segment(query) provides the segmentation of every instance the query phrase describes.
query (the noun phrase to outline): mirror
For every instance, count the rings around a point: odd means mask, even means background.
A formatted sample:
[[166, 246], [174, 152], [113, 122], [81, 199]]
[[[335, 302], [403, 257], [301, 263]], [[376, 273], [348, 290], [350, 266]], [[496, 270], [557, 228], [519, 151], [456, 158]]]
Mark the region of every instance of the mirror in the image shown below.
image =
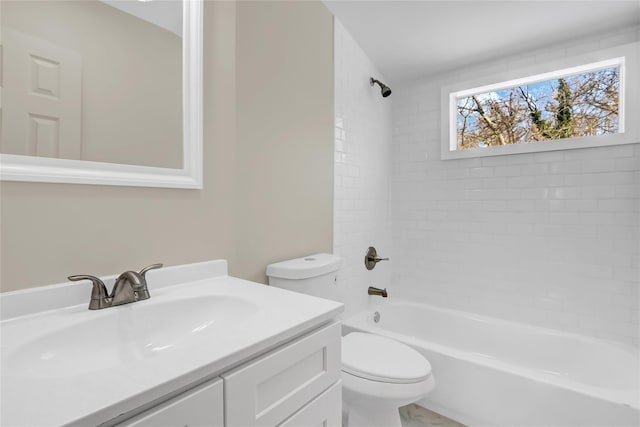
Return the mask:
[[1, 4], [2, 94], [0, 140], [0, 174], [1, 180], [185, 188], [202, 188], [202, 0], [139, 1], [135, 0], [35, 1], [8, 0]]

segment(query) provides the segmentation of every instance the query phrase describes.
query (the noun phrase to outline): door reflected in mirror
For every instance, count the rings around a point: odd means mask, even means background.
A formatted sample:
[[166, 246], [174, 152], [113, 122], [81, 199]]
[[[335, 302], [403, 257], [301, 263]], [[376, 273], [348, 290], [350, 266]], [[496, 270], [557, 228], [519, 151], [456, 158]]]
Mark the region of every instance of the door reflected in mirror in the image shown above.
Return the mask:
[[3, 0], [1, 5], [2, 81], [2, 118], [0, 153], [5, 154], [180, 169], [183, 165], [183, 89], [182, 2], [178, 0], [146, 2], [124, 0], [43, 1]]

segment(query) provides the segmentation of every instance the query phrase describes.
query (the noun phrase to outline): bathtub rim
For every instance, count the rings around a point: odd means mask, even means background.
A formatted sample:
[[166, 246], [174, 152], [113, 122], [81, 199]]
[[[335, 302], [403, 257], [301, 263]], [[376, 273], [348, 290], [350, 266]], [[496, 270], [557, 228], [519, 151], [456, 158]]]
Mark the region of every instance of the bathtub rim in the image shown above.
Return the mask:
[[638, 356], [639, 352], [634, 346], [622, 343], [555, 329], [508, 320], [446, 307], [440, 307], [424, 303], [418, 303], [400, 298], [395, 299], [374, 304], [365, 309], [346, 318], [342, 322], [346, 327], [371, 333], [377, 333], [416, 347], [423, 347], [431, 351], [439, 352], [455, 359], [478, 364], [485, 367], [532, 379], [550, 386], [566, 388], [574, 392], [640, 411], [640, 382], [637, 388], [627, 389], [615, 389], [590, 385], [571, 379], [554, 375], [493, 358], [484, 357], [479, 353], [473, 353], [457, 349], [449, 346], [428, 341], [381, 328], [369, 320], [374, 311], [382, 310], [388, 305], [399, 305], [417, 307], [424, 307], [451, 315], [462, 316], [476, 321], [505, 324], [514, 327], [524, 328], [529, 331], [578, 340], [587, 343], [613, 346], [634, 356]]

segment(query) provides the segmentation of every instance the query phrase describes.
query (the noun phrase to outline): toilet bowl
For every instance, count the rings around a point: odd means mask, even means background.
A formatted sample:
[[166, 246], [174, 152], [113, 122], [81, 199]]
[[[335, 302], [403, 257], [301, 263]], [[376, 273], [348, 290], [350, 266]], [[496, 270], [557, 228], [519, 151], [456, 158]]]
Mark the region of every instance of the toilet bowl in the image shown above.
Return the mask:
[[400, 427], [399, 407], [419, 400], [427, 395], [434, 387], [435, 383], [428, 360], [415, 350], [399, 342], [385, 337], [359, 332], [353, 332], [343, 337], [342, 342], [343, 417], [349, 427]]
[[[354, 332], [342, 337], [343, 427], [400, 427], [399, 407], [420, 400], [435, 387], [435, 383], [428, 360], [414, 349], [392, 339], [372, 334]], [[341, 291], [337, 287], [337, 274], [341, 262], [339, 256], [328, 254], [317, 254], [269, 265], [266, 272], [269, 280], [269, 285], [328, 299], [340, 300]]]

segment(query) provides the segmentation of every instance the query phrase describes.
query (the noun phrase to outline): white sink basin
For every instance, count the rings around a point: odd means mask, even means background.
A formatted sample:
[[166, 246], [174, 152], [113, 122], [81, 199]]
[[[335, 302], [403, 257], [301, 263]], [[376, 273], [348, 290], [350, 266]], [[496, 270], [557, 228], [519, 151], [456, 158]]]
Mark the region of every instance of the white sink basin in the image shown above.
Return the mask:
[[[342, 309], [342, 304], [246, 281], [228, 275], [226, 261], [217, 260], [164, 268], [149, 273], [150, 299], [100, 310], [87, 310], [90, 289], [72, 282], [0, 294], [0, 425], [13, 426], [69, 425], [100, 425], [208, 377], [216, 376], [232, 367], [334, 318]], [[110, 289], [118, 275], [114, 275], [102, 278]]]
[[26, 377], [45, 379], [80, 375], [146, 360], [189, 345], [195, 339], [211, 340], [213, 346], [220, 334], [258, 311], [258, 304], [242, 297], [221, 295], [204, 296], [157, 302], [149, 300], [86, 313], [79, 321], [60, 329], [52, 331], [22, 345], [9, 354], [7, 365], [15, 373], [19, 372]]

